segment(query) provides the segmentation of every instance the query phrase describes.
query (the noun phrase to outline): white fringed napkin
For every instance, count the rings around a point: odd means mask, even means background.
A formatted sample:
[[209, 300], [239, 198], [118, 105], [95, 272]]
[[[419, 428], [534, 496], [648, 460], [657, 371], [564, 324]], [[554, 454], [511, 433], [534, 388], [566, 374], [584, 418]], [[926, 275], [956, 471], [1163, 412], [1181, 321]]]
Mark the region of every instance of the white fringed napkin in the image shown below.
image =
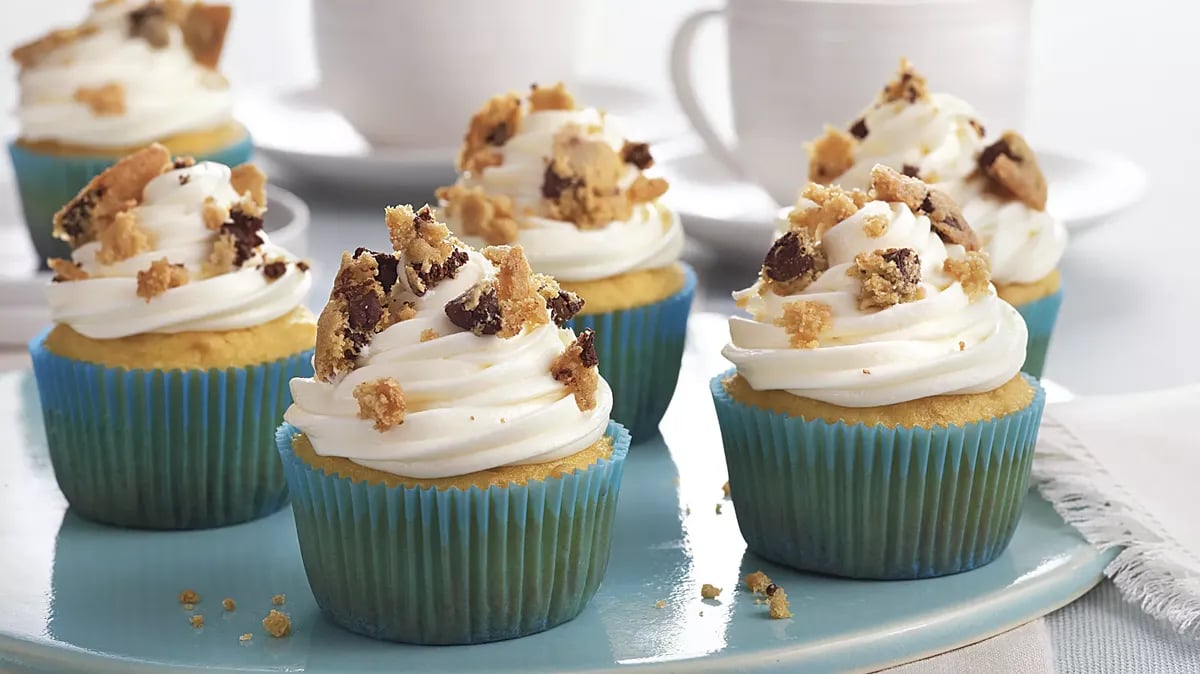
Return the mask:
[[1034, 480], [1041, 493], [1067, 522], [1075, 526], [1087, 540], [1102, 549], [1123, 548], [1105, 571], [1124, 595], [1152, 615], [1165, 620], [1181, 632], [1200, 637], [1200, 384], [1176, 389], [1127, 395], [1084, 397], [1047, 406], [1034, 463]]

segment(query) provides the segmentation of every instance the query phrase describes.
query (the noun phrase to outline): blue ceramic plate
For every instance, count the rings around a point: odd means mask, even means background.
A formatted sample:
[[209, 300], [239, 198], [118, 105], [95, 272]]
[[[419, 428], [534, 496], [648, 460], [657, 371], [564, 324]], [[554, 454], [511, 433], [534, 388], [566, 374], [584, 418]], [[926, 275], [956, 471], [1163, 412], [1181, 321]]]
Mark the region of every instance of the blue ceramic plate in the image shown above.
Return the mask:
[[[1098, 582], [1105, 561], [1032, 492], [1027, 500], [1023, 520], [1008, 551], [988, 567], [956, 576], [921, 581], [865, 582], [790, 573], [745, 552], [732, 505], [721, 494], [726, 477], [715, 419], [704, 382], [723, 363], [699, 357], [716, 353], [709, 345], [692, 341], [678, 395], [662, 428], [667, 442], [656, 439], [633, 446], [626, 468], [611, 563], [601, 589], [579, 619], [547, 632], [518, 640], [470, 647], [412, 647], [374, 641], [345, 632], [320, 616], [304, 577], [290, 509], [255, 523], [201, 532], [138, 532], [92, 524], [67, 511], [50, 469], [32, 377], [21, 373], [0, 374], [0, 422], [10, 440], [0, 451], [0, 671], [73, 672], [315, 672], [458, 671], [589, 672], [620, 669], [819, 672], [874, 669], [943, 652], [1010, 629], [1072, 601]], [[776, 622], [737, 585], [744, 574], [761, 569], [787, 590], [795, 618]], [[293, 634], [280, 640], [268, 636], [260, 625], [276, 594], [285, 594]], [[203, 599], [191, 612], [176, 601], [183, 588], [195, 588]], [[718, 600], [701, 600], [699, 587], [706, 582], [725, 589]], [[236, 600], [237, 610], [227, 613], [220, 605], [225, 596]], [[188, 623], [194, 613], [205, 616], [201, 630]]]

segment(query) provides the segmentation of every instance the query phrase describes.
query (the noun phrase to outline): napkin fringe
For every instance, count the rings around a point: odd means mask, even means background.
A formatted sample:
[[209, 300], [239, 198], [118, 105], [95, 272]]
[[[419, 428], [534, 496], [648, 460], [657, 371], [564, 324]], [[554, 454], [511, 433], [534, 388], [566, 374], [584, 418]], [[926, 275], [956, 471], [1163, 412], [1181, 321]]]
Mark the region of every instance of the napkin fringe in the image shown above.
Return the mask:
[[1153, 516], [1129, 505], [1133, 501], [1066, 427], [1047, 416], [1040, 430], [1033, 475], [1037, 488], [1065, 521], [1073, 526], [1092, 544], [1102, 551], [1121, 547], [1121, 551], [1104, 571], [1126, 598], [1137, 603], [1149, 614], [1167, 622], [1182, 634], [1200, 635], [1200, 562], [1168, 535]]

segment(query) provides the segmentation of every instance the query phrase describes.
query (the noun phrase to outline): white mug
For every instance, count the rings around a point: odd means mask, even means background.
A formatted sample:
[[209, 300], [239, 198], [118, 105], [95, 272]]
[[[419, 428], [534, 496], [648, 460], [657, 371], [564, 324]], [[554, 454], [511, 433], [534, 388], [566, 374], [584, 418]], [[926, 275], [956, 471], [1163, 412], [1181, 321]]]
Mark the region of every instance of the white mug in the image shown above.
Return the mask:
[[575, 48], [578, 30], [578, 0], [522, 0], [516, 3], [493, 0], [314, 0], [314, 30], [323, 99], [340, 111], [359, 132], [374, 144], [412, 149], [454, 147], [460, 142], [470, 117], [490, 96], [512, 90], [523, 92], [531, 83], [571, 82], [575, 73]]
[[[671, 77], [680, 106], [711, 153], [741, 177], [760, 185], [780, 204], [791, 204], [807, 177], [808, 156], [803, 144], [819, 135], [826, 123], [845, 128], [894, 75], [901, 57], [908, 57], [929, 80], [930, 90], [951, 93], [974, 105], [992, 133], [1002, 128], [1020, 128], [1026, 114], [1031, 0], [729, 0], [726, 8], [699, 11], [686, 19], [675, 34], [671, 55]], [[737, 146], [729, 148], [714, 130], [693, 89], [691, 53], [696, 32], [707, 20], [724, 17], [728, 31], [729, 87]]]

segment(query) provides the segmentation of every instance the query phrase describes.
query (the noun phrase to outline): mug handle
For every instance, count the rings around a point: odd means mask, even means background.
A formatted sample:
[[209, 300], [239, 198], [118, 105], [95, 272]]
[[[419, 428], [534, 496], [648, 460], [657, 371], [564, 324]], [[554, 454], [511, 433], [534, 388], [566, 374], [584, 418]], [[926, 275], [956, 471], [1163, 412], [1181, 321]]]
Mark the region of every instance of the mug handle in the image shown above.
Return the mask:
[[722, 16], [725, 10], [713, 8], [699, 11], [692, 14], [683, 21], [673, 36], [670, 57], [670, 74], [676, 100], [695, 131], [707, 146], [710, 153], [737, 175], [741, 176], [745, 174], [735, 157], [733, 150], [726, 145], [715, 131], [698, 100], [692, 82], [692, 48], [697, 31], [708, 20]]

